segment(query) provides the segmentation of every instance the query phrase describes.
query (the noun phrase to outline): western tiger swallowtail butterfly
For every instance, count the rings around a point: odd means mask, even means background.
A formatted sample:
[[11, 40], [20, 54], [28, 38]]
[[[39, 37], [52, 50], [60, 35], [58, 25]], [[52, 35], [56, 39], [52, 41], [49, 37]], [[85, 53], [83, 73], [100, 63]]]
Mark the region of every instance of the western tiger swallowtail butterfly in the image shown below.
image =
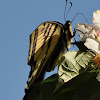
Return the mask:
[[64, 51], [64, 50], [69, 48], [72, 41], [72, 39], [74, 35], [74, 33], [73, 33], [71, 25], [72, 25], [70, 21], [67, 21], [64, 25], [58, 22], [50, 21], [48, 21], [41, 24], [41, 25], [36, 28], [34, 32], [30, 35], [30, 46], [28, 60], [28, 65], [32, 66], [31, 67], [31, 70], [28, 83], [29, 86], [39, 79], [40, 82], [41, 80], [42, 82], [45, 71], [49, 71], [53, 70], [62, 56]]
[[68, 49], [69, 48], [72, 41], [72, 39], [74, 36], [74, 32], [72, 30], [72, 23], [70, 21], [66, 21], [66, 23], [64, 25], [58, 22], [54, 21], [48, 21], [46, 22], [45, 22], [38, 26], [33, 32], [30, 36], [30, 45], [29, 49], [28, 64], [29, 65], [31, 66], [31, 72], [30, 70], [29, 80], [27, 81], [26, 90], [27, 90], [32, 87], [32, 86], [37, 84], [41, 82], [43, 80], [44, 76], [44, 75], [46, 71], [49, 72], [54, 69], [57, 65], [58, 62], [62, 56], [64, 52], [64, 50]]

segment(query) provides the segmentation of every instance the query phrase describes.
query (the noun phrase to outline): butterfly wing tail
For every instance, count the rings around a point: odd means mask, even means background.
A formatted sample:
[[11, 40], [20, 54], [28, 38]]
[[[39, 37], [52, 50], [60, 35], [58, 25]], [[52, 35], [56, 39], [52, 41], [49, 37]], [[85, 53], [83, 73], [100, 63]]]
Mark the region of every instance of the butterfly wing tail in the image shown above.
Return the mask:
[[26, 85], [26, 89], [24, 90], [29, 90], [29, 88], [31, 88], [39, 84], [43, 81], [45, 73], [45, 70], [43, 68], [40, 72], [41, 67], [40, 69], [40, 66], [39, 66], [35, 67], [35, 68], [33, 72], [31, 70], [30, 72], [31, 74], [28, 80]]

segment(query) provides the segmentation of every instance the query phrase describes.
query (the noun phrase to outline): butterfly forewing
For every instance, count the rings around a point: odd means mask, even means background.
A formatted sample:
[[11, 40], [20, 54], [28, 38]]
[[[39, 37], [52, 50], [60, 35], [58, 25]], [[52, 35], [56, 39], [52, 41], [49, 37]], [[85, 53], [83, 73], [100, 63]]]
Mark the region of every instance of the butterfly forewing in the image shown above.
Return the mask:
[[28, 63], [29, 65], [34, 67], [37, 66], [41, 66], [39, 65], [43, 66], [43, 63], [45, 66], [46, 61], [47, 61], [54, 50], [55, 47], [58, 42], [59, 39], [61, 35], [61, 30], [62, 32], [63, 28], [62, 24], [61, 24], [57, 22], [47, 21], [49, 22], [45, 22], [43, 23], [31, 34], [30, 39], [30, 47], [28, 59]]

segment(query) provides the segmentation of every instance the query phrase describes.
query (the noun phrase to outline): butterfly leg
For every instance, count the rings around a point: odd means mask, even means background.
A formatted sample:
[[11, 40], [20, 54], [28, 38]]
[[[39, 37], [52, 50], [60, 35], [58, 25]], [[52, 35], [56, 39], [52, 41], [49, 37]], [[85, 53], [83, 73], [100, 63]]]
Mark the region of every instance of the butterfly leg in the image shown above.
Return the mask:
[[74, 32], [73, 37], [74, 37], [76, 33], [76, 28], [74, 28], [73, 34]]

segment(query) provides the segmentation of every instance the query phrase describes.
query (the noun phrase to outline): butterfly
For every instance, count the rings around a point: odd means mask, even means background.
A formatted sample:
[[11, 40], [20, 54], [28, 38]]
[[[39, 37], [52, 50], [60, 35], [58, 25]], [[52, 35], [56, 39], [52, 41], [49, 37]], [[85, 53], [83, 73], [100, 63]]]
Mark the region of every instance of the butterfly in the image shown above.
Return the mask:
[[70, 21], [66, 21], [66, 23], [64, 25], [58, 22], [52, 21], [48, 21], [46, 22], [45, 22], [38, 26], [33, 32], [30, 36], [30, 44], [29, 48], [28, 65], [32, 66], [31, 67], [31, 69], [28, 82], [27, 83], [26, 89], [28, 89], [35, 84], [37, 84], [41, 82], [43, 80], [44, 76], [44, 75], [46, 71], [49, 72], [54, 69], [57, 65], [58, 62], [62, 56], [65, 50], [69, 48], [72, 41], [72, 37], [73, 38], [75, 34], [72, 30], [72, 25]]

